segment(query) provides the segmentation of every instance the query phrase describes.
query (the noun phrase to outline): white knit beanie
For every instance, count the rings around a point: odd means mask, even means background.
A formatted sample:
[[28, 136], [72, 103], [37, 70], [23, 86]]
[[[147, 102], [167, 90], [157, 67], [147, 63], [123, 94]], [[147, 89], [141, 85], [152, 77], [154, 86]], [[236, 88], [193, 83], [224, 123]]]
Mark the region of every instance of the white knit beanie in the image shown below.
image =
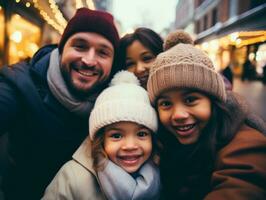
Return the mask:
[[133, 73], [126, 71], [119, 71], [114, 77], [111, 82], [109, 87], [104, 90], [97, 98], [93, 109], [90, 115], [89, 122], [89, 131], [90, 137], [93, 141], [95, 135], [97, 131], [106, 126], [112, 124], [116, 122], [124, 121], [135, 122], [144, 126], [155, 132], [157, 131], [157, 117], [155, 109], [151, 106], [147, 92], [144, 88], [141, 87], [139, 82], [137, 78]]

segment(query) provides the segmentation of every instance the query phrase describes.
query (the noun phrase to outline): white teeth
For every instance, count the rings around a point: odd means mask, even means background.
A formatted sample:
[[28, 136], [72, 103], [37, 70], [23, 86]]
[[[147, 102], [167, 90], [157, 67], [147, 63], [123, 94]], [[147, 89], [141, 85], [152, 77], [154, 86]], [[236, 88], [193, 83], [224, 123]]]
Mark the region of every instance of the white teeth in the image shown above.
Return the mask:
[[188, 125], [180, 126], [176, 127], [176, 129], [182, 131], [186, 131], [194, 127], [196, 125], [194, 124], [190, 124], [192, 125]]
[[126, 157], [128, 158], [124, 158], [124, 160], [133, 161], [131, 160], [136, 160], [138, 158], [134, 157]]
[[139, 156], [121, 156], [121, 159], [126, 160], [135, 160], [139, 158]]
[[91, 76], [97, 74], [91, 71], [87, 71], [87, 72], [79, 70], [78, 71], [79, 73], [85, 76]]

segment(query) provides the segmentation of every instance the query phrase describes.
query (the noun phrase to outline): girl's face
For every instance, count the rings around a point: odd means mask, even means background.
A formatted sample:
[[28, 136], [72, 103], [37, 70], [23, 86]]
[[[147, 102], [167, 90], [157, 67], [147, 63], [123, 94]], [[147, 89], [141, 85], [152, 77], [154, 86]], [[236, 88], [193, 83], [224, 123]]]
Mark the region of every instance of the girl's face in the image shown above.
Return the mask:
[[167, 130], [171, 132], [177, 139], [180, 143], [185, 145], [192, 144], [196, 143], [201, 135], [202, 131], [208, 122], [210, 118], [211, 114], [211, 102], [209, 98], [203, 94], [199, 92], [192, 91], [187, 89], [172, 89], [172, 90], [165, 92], [158, 98], [157, 105], [160, 120]]
[[138, 77], [140, 81], [142, 86], [146, 87], [146, 85], [149, 73], [149, 70], [151, 66], [151, 64], [155, 59], [156, 56], [148, 49], [139, 42], [141, 41], [135, 40], [131, 45], [127, 47], [126, 54], [126, 67], [128, 71], [132, 72]]
[[152, 152], [152, 135], [151, 137], [152, 132], [147, 128], [141, 125], [139, 125], [133, 122], [118, 122], [107, 126], [104, 129], [104, 149], [110, 160], [122, 168], [129, 173], [133, 173], [137, 171], [150, 156]]

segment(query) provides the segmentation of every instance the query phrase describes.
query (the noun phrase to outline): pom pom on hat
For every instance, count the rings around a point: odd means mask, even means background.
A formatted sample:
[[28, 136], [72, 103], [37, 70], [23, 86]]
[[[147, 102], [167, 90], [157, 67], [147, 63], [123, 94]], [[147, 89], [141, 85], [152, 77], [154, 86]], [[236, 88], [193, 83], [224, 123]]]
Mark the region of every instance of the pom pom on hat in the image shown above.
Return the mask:
[[191, 38], [188, 33], [179, 30], [169, 34], [166, 38], [164, 46], [166, 50], [158, 55], [151, 67], [147, 85], [147, 88], [151, 102], [155, 104], [158, 97], [161, 93], [168, 89], [175, 88], [189, 88], [198, 90], [207, 93], [223, 102], [227, 101], [226, 100], [226, 94], [224, 82], [222, 76], [217, 72], [216, 72], [212, 62], [205, 52], [194, 46]]
[[137, 85], [141, 86], [140, 85], [140, 83], [137, 77], [132, 73], [128, 71], [121, 71], [117, 73], [116, 73], [112, 80], [111, 81], [110, 86], [119, 85], [117, 84], [125, 83], [129, 83]]
[[113, 78], [109, 87], [102, 91], [96, 100], [94, 107], [90, 115], [89, 122], [89, 130], [90, 138], [93, 140], [96, 133], [102, 128], [108, 125], [118, 122], [125, 121], [130, 122], [134, 122], [138, 124], [143, 125], [156, 133], [158, 124], [157, 119], [157, 115], [155, 109], [151, 105], [148, 95], [147, 91], [141, 87], [137, 78], [133, 73], [126, 71], [120, 71]]
[[176, 30], [176, 31], [171, 33], [167, 36], [163, 45], [164, 51], [165, 51], [176, 45], [181, 43], [186, 44], [192, 44], [193, 46], [194, 42], [190, 35], [182, 30]]

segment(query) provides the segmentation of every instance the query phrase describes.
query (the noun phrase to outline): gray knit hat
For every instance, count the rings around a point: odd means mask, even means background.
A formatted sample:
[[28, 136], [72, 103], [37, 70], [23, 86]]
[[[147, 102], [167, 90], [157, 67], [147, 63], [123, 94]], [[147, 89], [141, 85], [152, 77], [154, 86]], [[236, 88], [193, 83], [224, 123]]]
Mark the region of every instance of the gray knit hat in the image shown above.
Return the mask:
[[185, 32], [181, 30], [177, 30], [167, 36], [164, 45], [165, 51], [158, 55], [151, 68], [149, 77], [147, 85], [147, 88], [151, 102], [154, 104], [159, 95], [164, 91], [168, 89], [175, 88], [190, 88], [197, 89], [211, 95], [216, 97], [225, 103], [226, 99], [226, 92], [223, 79], [221, 75], [216, 72], [212, 62], [208, 56], [201, 50], [197, 48], [193, 45], [193, 41], [189, 35]]
[[157, 130], [157, 115], [155, 109], [151, 105], [147, 92], [144, 88], [140, 86], [139, 80], [137, 78], [133, 73], [126, 71], [119, 71], [114, 77], [111, 82], [110, 86], [104, 90], [98, 97], [96, 101], [93, 109], [90, 115], [89, 122], [89, 130], [90, 138], [93, 140], [96, 133], [102, 128], [108, 125], [118, 122], [124, 121], [135, 122], [145, 126], [154, 132], [158, 131]]

